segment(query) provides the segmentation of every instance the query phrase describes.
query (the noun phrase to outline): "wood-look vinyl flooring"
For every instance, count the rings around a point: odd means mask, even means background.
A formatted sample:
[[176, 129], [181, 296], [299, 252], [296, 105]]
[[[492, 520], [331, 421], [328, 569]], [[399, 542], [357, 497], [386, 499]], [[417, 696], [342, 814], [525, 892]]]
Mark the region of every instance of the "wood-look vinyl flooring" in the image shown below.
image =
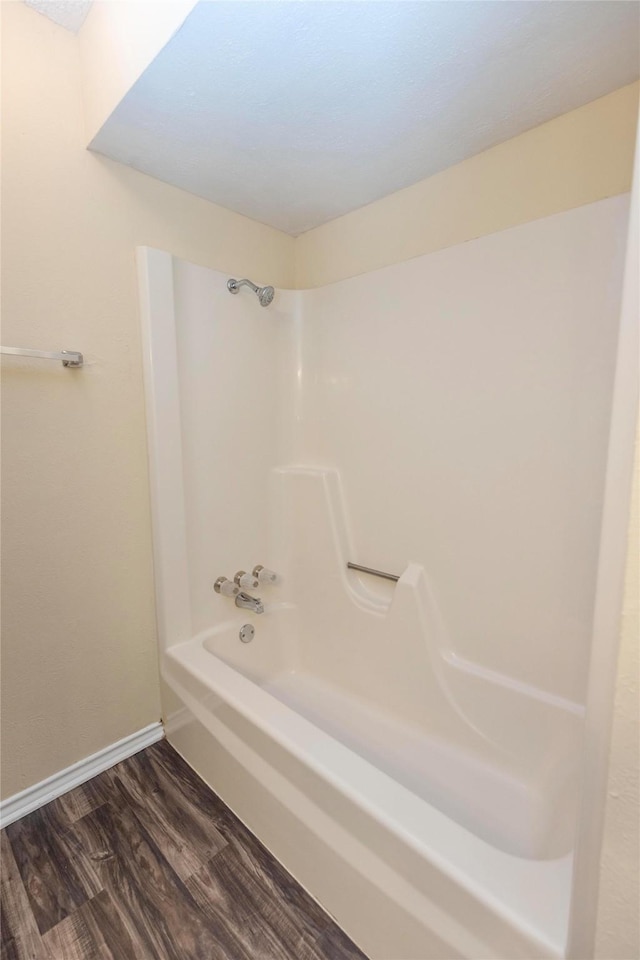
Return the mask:
[[2, 896], [1, 960], [366, 960], [365, 956], [167, 743], [163, 740], [1, 831]]

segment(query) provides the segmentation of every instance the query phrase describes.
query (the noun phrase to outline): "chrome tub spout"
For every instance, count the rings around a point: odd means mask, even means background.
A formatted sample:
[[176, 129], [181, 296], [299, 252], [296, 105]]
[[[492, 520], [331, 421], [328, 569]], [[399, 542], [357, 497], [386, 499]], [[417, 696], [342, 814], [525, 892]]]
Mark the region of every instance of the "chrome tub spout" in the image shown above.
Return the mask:
[[264, 606], [261, 599], [253, 597], [243, 591], [240, 591], [235, 598], [235, 605], [239, 608], [247, 610], [257, 614], [261, 614], [264, 613]]

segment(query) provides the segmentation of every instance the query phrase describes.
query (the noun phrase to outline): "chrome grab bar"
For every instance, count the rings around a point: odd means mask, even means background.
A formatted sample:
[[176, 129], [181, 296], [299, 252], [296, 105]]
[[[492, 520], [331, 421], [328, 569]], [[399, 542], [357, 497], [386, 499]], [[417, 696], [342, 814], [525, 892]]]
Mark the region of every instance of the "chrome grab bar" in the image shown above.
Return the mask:
[[67, 351], [53, 352], [37, 350], [29, 348], [9, 347], [2, 346], [0, 349], [0, 354], [28, 357], [50, 360], [60, 360], [65, 367], [81, 367], [83, 364], [83, 357], [82, 353], [75, 351]]
[[350, 562], [347, 562], [347, 568], [350, 569], [366, 573], [386, 579], [396, 582], [400, 579], [399, 576], [361, 565]]

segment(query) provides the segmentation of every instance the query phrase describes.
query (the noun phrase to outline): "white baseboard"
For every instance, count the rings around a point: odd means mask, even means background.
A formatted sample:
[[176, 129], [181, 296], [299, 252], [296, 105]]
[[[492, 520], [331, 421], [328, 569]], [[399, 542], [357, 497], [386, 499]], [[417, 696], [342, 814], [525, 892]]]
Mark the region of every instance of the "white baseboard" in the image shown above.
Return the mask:
[[129, 736], [68, 767], [56, 774], [0, 802], [0, 827], [4, 828], [8, 825], [87, 781], [125, 759], [163, 738], [164, 730], [161, 722], [155, 722]]

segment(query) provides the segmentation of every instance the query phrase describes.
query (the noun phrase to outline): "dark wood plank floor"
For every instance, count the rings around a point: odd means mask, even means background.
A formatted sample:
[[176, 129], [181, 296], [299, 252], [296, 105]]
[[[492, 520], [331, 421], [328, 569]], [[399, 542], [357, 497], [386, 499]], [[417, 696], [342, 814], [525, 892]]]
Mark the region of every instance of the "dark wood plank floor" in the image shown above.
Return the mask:
[[1, 831], [2, 899], [1, 960], [347, 960], [367, 960], [358, 949], [164, 740]]

